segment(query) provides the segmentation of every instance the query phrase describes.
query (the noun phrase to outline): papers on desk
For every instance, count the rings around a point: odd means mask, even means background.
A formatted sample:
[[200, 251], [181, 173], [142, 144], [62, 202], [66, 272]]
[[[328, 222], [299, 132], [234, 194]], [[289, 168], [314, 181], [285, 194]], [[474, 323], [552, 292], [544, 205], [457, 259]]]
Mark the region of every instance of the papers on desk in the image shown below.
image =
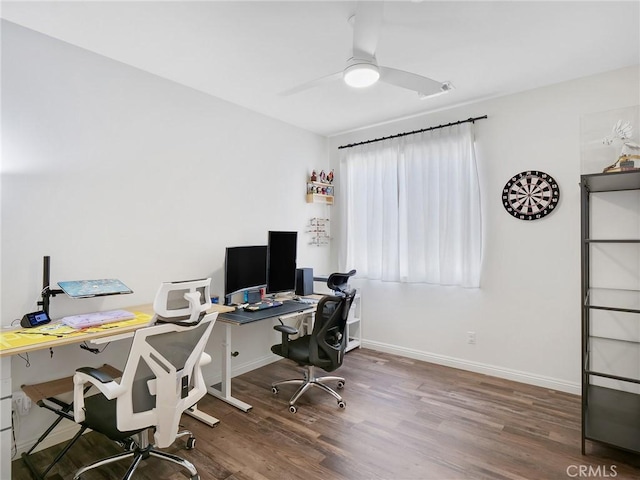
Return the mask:
[[82, 337], [89, 334], [106, 331], [116, 333], [118, 328], [134, 326], [142, 326], [148, 324], [153, 316], [146, 313], [138, 312], [133, 312], [133, 318], [82, 329], [76, 329], [57, 321], [34, 328], [5, 331], [0, 332], [0, 351], [9, 350], [17, 348], [70, 338], [77, 339], [76, 341], [82, 341]]
[[73, 328], [79, 329], [98, 326], [105, 324], [119, 321], [128, 320], [135, 318], [133, 313], [123, 310], [114, 310], [110, 311], [107, 311], [83, 314], [79, 315], [69, 316], [62, 318], [62, 323]]

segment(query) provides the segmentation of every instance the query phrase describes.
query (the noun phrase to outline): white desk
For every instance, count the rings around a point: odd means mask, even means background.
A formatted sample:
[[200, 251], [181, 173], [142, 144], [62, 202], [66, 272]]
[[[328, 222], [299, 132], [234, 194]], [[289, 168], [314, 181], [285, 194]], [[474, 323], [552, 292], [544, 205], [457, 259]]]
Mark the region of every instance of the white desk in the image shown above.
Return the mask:
[[232, 329], [258, 321], [279, 319], [284, 320], [305, 315], [313, 315], [316, 309], [316, 304], [310, 304], [298, 303], [298, 311], [279, 311], [279, 307], [261, 311], [259, 315], [255, 315], [256, 318], [252, 319], [252, 315], [259, 312], [244, 313], [245, 317], [244, 321], [240, 319], [234, 319], [235, 314], [229, 314], [221, 313], [218, 317], [218, 323], [224, 326], [224, 336], [222, 342], [221, 354], [222, 378], [219, 388], [215, 385], [208, 387], [208, 393], [246, 412], [253, 407], [249, 404], [233, 397], [231, 390], [231, 368], [232, 348]]

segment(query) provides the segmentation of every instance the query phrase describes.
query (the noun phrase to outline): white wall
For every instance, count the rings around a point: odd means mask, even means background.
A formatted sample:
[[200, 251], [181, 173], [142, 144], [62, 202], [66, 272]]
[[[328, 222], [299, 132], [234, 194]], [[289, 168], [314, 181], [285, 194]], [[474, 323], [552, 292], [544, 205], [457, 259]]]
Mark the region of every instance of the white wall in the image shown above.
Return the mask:
[[[298, 264], [327, 272], [328, 249], [308, 246], [304, 229], [310, 217], [324, 214], [323, 207], [305, 203], [306, 179], [311, 169], [328, 168], [327, 139], [7, 22], [2, 22], [2, 174], [1, 183], [2, 325], [6, 325], [37, 308], [42, 279], [42, 256], [51, 255], [53, 281], [93, 278], [119, 278], [135, 291], [132, 295], [75, 301], [59, 295], [51, 301], [52, 317], [151, 302], [161, 281], [213, 276], [212, 293], [223, 294], [223, 267], [225, 246], [266, 244], [268, 230], [298, 230]], [[74, 346], [56, 349], [51, 359], [48, 351], [30, 354], [30, 367], [17, 357], [12, 360], [13, 387], [71, 374], [76, 366], [110, 363], [122, 368], [127, 345], [114, 344], [97, 357]], [[268, 349], [278, 338], [268, 321], [234, 330], [234, 348], [241, 354], [231, 362], [235, 373], [277, 359]], [[21, 423], [17, 444], [28, 446], [41, 432], [41, 423], [52, 416], [35, 408]], [[207, 376], [216, 379], [219, 375], [218, 346], [222, 336], [218, 326], [210, 345], [215, 361]]]
[[[338, 171], [338, 146], [368, 139], [484, 115], [489, 118], [476, 123], [476, 138], [482, 194], [484, 249], [481, 289], [474, 289], [362, 281], [364, 345], [369, 347], [567, 391], [579, 393], [580, 369], [580, 123], [582, 115], [640, 104], [639, 68], [634, 67], [478, 103], [345, 134], [330, 139], [331, 166]], [[501, 189], [512, 175], [528, 169], [545, 171], [555, 178], [562, 191], [558, 210], [541, 220], [526, 222], [509, 217], [501, 203]], [[477, 343], [469, 346], [466, 334], [470, 331], [476, 332]], [[340, 195], [338, 191], [335, 211], [339, 212]], [[613, 162], [619, 152], [612, 152]]]

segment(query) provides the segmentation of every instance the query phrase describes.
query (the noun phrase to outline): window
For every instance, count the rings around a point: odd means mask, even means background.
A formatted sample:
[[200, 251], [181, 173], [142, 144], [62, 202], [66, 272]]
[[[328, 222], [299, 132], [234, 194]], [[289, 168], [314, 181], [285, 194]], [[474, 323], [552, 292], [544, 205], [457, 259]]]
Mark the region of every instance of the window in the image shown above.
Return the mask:
[[340, 171], [343, 233], [340, 263], [341, 268], [357, 268], [358, 276], [386, 281], [414, 282], [471, 287], [479, 287], [482, 244], [482, 235], [479, 185], [475, 155], [472, 123], [463, 123], [458, 125], [357, 146], [341, 150]]

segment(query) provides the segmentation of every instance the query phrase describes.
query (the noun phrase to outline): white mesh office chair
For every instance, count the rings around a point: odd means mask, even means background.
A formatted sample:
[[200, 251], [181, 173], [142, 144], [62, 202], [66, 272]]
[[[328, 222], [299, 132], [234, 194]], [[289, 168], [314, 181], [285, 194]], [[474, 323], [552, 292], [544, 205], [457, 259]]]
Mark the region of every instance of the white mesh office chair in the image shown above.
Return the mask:
[[[153, 457], [173, 462], [187, 469], [192, 480], [200, 478], [194, 465], [183, 458], [156, 449], [169, 447], [179, 434], [178, 427], [182, 413], [193, 405], [206, 394], [207, 388], [200, 368], [212, 360], [204, 351], [218, 313], [207, 314], [206, 310], [211, 307], [209, 291], [210, 279], [185, 282], [163, 283], [154, 302], [155, 314], [150, 326], [136, 330], [120, 383], [92, 368], [78, 368], [74, 377], [74, 417], [77, 422], [116, 441], [133, 436], [137, 437], [137, 445], [131, 450], [100, 460], [82, 468], [76, 472], [74, 479], [78, 479], [88, 470], [126, 458], [134, 458], [123, 479], [129, 480], [141, 460]], [[83, 393], [88, 382], [101, 392], [86, 398]], [[149, 443], [149, 433], [153, 433], [154, 444]], [[188, 441], [187, 448], [194, 444]]]

